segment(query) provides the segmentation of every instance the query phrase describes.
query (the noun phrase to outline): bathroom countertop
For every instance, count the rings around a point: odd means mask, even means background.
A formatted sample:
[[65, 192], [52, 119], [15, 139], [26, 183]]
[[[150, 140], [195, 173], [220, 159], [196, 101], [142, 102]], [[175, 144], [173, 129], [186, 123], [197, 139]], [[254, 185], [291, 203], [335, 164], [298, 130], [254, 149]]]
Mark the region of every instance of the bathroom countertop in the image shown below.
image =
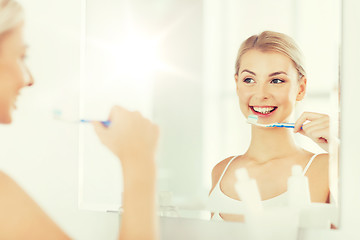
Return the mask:
[[[162, 217], [160, 220], [160, 224], [161, 240], [201, 240], [205, 239], [210, 240], [214, 239], [219, 240], [223, 239], [230, 240], [249, 239], [247, 233], [245, 224], [232, 222], [210, 221], [193, 219], [177, 218], [170, 218]], [[344, 239], [345, 233], [339, 230], [313, 229], [301, 229], [300, 227], [298, 235], [298, 240], [329, 240], [348, 239], [346, 240], [355, 239], [348, 236]]]

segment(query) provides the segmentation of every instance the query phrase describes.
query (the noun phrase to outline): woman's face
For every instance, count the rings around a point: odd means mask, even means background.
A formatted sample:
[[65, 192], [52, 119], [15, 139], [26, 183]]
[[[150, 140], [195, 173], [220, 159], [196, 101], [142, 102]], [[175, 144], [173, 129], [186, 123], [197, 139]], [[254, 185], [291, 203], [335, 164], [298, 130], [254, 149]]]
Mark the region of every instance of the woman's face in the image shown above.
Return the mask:
[[280, 53], [274, 52], [264, 52], [254, 49], [248, 51], [242, 56], [239, 71], [235, 76], [237, 88], [237, 94], [239, 98], [240, 108], [246, 118], [250, 115], [258, 115], [258, 123], [266, 124], [278, 122], [287, 122], [293, 110], [296, 101], [300, 101], [304, 97], [306, 86], [306, 81], [305, 77], [298, 79], [298, 73], [292, 61], [286, 56]]
[[0, 42], [0, 123], [11, 123], [12, 119], [11, 115], [13, 110], [16, 109], [16, 100], [22, 88], [33, 84], [33, 80], [30, 73], [25, 65], [24, 60], [26, 53], [26, 46], [24, 42], [23, 35], [22, 24], [1, 37]]

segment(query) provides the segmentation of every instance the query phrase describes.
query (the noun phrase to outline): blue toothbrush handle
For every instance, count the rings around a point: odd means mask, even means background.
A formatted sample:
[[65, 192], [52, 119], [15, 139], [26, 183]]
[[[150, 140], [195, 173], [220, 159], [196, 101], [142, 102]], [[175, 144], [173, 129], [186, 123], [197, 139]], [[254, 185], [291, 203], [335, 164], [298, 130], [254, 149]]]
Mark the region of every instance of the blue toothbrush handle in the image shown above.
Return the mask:
[[111, 123], [111, 121], [101, 121], [101, 122], [105, 127], [109, 127], [109, 126]]
[[288, 123], [286, 124], [279, 124], [278, 128], [279, 127], [291, 128], [295, 128], [294, 127], [295, 124], [291, 123]]
[[[272, 126], [277, 127], [292, 128], [296, 127], [295, 126], [295, 124], [293, 123], [277, 123], [279, 124], [275, 124]], [[301, 128], [302, 130], [302, 127]]]
[[293, 123], [275, 123], [277, 124], [273, 124], [268, 127], [279, 127], [290, 128], [294, 128], [295, 124]]
[[[112, 122], [108, 120], [106, 121], [100, 121], [105, 127], [109, 127], [109, 126], [111, 123]], [[89, 123], [94, 122], [94, 120], [90, 120], [82, 119], [79, 121], [82, 123]]]

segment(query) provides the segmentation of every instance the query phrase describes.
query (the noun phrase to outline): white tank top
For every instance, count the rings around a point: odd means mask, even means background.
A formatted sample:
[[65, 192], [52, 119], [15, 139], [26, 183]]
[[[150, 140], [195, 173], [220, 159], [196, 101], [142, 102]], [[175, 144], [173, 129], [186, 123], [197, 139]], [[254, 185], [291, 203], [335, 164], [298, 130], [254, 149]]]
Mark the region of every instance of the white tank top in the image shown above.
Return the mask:
[[[233, 160], [239, 156], [234, 156], [228, 163], [218, 181], [216, 185], [210, 195], [208, 201], [208, 205], [211, 209], [215, 209], [219, 208], [226, 212], [232, 212], [235, 208], [239, 214], [244, 213], [244, 207], [241, 207], [243, 203], [241, 201], [231, 198], [222, 192], [220, 188], [220, 184], [223, 177], [227, 169]], [[285, 206], [287, 203], [287, 192], [283, 193], [270, 199], [263, 200], [262, 203], [264, 208], [276, 207]], [[319, 154], [314, 154], [309, 161], [303, 171], [303, 175], [305, 175], [308, 169], [313, 161]], [[224, 221], [219, 214], [219, 212], [215, 212], [211, 220], [217, 220]]]

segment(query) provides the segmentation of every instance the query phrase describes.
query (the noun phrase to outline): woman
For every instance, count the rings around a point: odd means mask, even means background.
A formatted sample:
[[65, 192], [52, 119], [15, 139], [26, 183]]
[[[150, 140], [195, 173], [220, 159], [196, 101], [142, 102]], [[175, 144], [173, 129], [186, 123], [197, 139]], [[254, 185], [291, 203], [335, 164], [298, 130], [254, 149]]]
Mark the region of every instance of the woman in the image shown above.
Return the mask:
[[[301, 148], [294, 143], [293, 133], [300, 133], [312, 139], [327, 151], [329, 136], [329, 117], [323, 114], [306, 112], [296, 121], [294, 131], [284, 128], [268, 128], [252, 125], [251, 140], [248, 150], [242, 155], [230, 157], [220, 162], [213, 168], [212, 175], [213, 186], [210, 192], [209, 200], [218, 204], [238, 207], [239, 199], [234, 187], [236, 180], [235, 171], [240, 168], [247, 168], [250, 177], [256, 179], [264, 206], [277, 206], [286, 204], [287, 179], [291, 174], [292, 165], [301, 165], [304, 170], [303, 174], [308, 177], [311, 198], [311, 202], [328, 202], [329, 193], [328, 174], [328, 154], [314, 154]], [[259, 124], [268, 124], [278, 122], [289, 122], [297, 101], [301, 101], [305, 97], [307, 81], [300, 51], [294, 41], [284, 34], [267, 31], [257, 35], [251, 36], [240, 47], [236, 62], [235, 83], [241, 111], [246, 119], [250, 115], [257, 115]], [[243, 216], [218, 213], [214, 213], [213, 218], [218, 220], [243, 221]]]
[[[101, 141], [105, 145], [120, 159], [122, 165], [124, 180], [124, 195], [123, 204], [124, 210], [119, 237], [121, 239], [157, 239], [157, 221], [155, 211], [155, 152], [158, 135], [158, 128], [148, 120], [144, 118], [138, 113], [130, 112], [117, 106], [112, 108], [109, 118], [111, 125], [105, 128], [101, 123], [94, 123], [95, 130]], [[0, 0], [0, 123], [7, 124], [12, 123], [12, 112], [16, 107], [16, 98], [21, 90], [34, 84], [34, 81], [24, 62], [26, 54], [26, 47], [23, 37], [23, 12], [21, 6], [13, 0]], [[17, 183], [4, 173], [0, 171], [0, 239], [68, 239], [71, 238], [59, 228]], [[141, 231], [138, 230], [141, 225]]]

